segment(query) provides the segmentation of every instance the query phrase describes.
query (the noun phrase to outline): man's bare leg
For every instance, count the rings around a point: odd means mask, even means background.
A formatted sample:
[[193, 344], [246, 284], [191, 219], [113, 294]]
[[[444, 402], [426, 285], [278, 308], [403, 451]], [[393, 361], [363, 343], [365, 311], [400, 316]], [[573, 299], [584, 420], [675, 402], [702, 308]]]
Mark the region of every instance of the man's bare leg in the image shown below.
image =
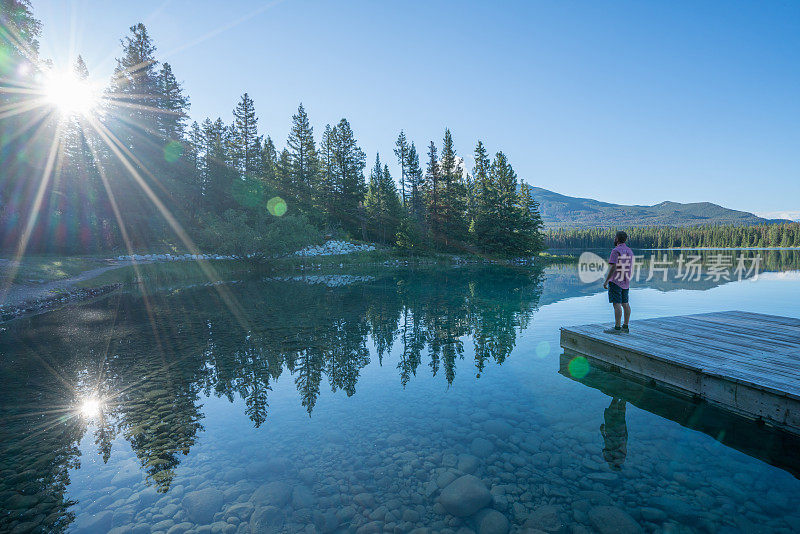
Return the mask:
[[[631, 314], [631, 309], [628, 303], [624, 303], [621, 305], [623, 312], [624, 310], [624, 320], [623, 325], [627, 327], [628, 326]], [[619, 324], [619, 320], [616, 309], [615, 310], [615, 316], [617, 316], [617, 324]], [[616, 304], [615, 307], [617, 306]]]
[[620, 328], [620, 323], [622, 318], [623, 312], [623, 304], [617, 303], [613, 303], [615, 319], [615, 328]]

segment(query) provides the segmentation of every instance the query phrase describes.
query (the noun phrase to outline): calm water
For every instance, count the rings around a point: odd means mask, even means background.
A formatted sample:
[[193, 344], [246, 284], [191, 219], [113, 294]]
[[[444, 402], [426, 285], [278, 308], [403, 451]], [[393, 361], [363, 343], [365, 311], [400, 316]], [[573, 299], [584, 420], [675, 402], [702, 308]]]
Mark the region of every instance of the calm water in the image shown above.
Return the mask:
[[[610, 308], [599, 284], [580, 284], [574, 265], [538, 271], [489, 268], [398, 270], [348, 277], [315, 277], [297, 280], [253, 279], [209, 286], [147, 287], [146, 294], [131, 292], [10, 324], [0, 335], [0, 531], [148, 532], [407, 532], [424, 526], [434, 532], [495, 532], [516, 531], [575, 532], [800, 531], [798, 441], [715, 410], [590, 369], [588, 375], [572, 376], [558, 343], [560, 325], [608, 320]], [[800, 272], [792, 255], [788, 261], [775, 260], [756, 282], [641, 282], [630, 294], [636, 318], [737, 309], [800, 317]]]

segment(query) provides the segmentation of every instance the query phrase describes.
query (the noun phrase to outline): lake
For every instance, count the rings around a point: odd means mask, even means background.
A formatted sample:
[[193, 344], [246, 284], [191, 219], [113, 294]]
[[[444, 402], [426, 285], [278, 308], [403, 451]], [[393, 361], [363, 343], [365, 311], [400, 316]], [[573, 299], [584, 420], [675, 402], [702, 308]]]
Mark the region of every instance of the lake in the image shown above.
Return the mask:
[[[559, 326], [611, 320], [610, 308], [600, 282], [581, 283], [575, 265], [553, 265], [543, 269], [471, 266], [390, 268], [339, 275], [252, 276], [213, 283], [154, 285], [7, 324], [0, 336], [0, 531], [83, 532], [411, 532], [566, 532], [788, 532], [800, 530], [800, 448], [795, 437], [750, 423], [706, 404], [693, 402], [598, 370], [573, 368], [559, 346]], [[735, 309], [800, 317], [800, 274], [797, 251], [773, 254], [756, 280], [641, 280], [630, 292], [634, 319]]]

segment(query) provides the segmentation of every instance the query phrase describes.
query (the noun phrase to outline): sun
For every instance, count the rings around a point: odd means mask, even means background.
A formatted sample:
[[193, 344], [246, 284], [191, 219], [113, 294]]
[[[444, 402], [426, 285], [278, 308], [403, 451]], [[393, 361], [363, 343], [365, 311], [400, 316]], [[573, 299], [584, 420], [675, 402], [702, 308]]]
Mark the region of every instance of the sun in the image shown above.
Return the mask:
[[43, 85], [43, 92], [46, 102], [62, 115], [69, 117], [86, 117], [92, 114], [98, 109], [101, 99], [100, 91], [90, 80], [80, 78], [75, 72], [68, 71], [50, 71], [45, 77]]
[[100, 414], [102, 406], [100, 399], [92, 397], [91, 398], [87, 398], [82, 401], [79, 406], [79, 411], [82, 416], [87, 419], [92, 419], [96, 417]]

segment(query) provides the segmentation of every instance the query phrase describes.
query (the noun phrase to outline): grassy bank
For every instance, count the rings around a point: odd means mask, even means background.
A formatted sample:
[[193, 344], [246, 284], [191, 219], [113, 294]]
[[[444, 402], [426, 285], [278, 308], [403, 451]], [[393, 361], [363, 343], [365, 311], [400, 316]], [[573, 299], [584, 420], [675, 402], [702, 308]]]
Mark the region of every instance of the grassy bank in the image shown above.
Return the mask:
[[145, 284], [149, 286], [160, 286], [183, 282], [190, 283], [232, 279], [262, 271], [263, 266], [244, 261], [228, 260], [197, 262], [193, 261], [150, 263], [121, 266], [115, 269], [107, 271], [93, 278], [79, 282], [75, 286], [85, 288], [111, 284], [120, 284], [127, 286], [138, 284]]
[[36, 284], [69, 279], [91, 269], [105, 265], [105, 261], [100, 257], [83, 256], [79, 257], [67, 257], [51, 255], [38, 255], [24, 258], [18, 262], [11, 259], [0, 260], [0, 283], [5, 284], [11, 283]]

